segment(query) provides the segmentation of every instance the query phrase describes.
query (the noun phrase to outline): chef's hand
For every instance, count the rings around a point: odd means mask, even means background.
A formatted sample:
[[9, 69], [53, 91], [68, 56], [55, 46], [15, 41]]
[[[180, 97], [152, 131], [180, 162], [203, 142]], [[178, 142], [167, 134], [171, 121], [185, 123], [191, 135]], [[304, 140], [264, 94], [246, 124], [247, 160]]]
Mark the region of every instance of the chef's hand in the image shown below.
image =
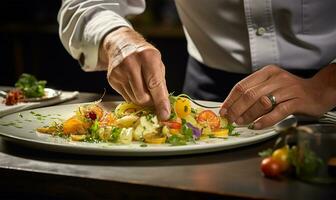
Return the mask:
[[165, 78], [165, 67], [162, 62], [160, 52], [150, 44], [146, 42], [144, 38], [132, 29], [125, 27], [121, 27], [106, 36], [101, 45], [99, 54], [100, 62], [108, 66], [107, 79], [112, 88], [122, 95], [125, 100], [129, 102], [133, 102], [138, 105], [147, 106], [154, 105], [158, 115], [161, 120], [167, 120], [170, 114], [170, 104], [168, 98], [168, 93]]
[[[228, 96], [223, 103], [220, 111], [220, 115], [228, 117], [229, 121], [235, 122], [239, 125], [247, 124], [251, 124], [251, 128], [256, 129], [261, 129], [271, 126], [292, 114], [303, 114], [311, 116], [319, 116], [336, 106], [336, 64], [331, 64], [319, 71], [314, 77], [307, 79], [300, 78], [274, 65], [267, 66], [252, 74], [235, 85]], [[275, 105], [272, 106], [272, 94], [275, 98]]]

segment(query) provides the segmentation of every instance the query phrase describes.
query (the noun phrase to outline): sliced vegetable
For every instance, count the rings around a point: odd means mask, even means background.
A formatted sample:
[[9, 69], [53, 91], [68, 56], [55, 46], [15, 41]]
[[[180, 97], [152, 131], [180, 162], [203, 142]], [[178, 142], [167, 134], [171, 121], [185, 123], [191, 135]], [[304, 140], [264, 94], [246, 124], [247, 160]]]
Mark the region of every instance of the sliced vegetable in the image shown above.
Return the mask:
[[104, 115], [104, 116], [99, 122], [101, 126], [110, 126], [115, 125], [117, 118], [113, 113], [108, 113]]
[[121, 118], [116, 120], [116, 125], [127, 128], [130, 127], [134, 126], [137, 121], [139, 118], [138, 116], [134, 115], [127, 115]]
[[101, 139], [103, 141], [109, 141], [111, 137], [111, 133], [110, 135], [112, 127], [101, 127], [100, 129], [99, 127], [98, 133], [99, 139]]
[[184, 118], [190, 114], [191, 112], [191, 105], [190, 101], [186, 98], [181, 97], [177, 97], [176, 101], [174, 105], [174, 109], [178, 117], [183, 118]]
[[169, 133], [173, 135], [180, 134], [180, 129], [170, 129], [169, 131], [171, 132]]
[[169, 143], [174, 146], [186, 145], [187, 143], [186, 139], [183, 136], [179, 135], [172, 135], [172, 136], [168, 138], [168, 143]]
[[117, 142], [119, 139], [122, 129], [123, 128], [116, 127], [112, 127], [110, 134], [110, 141], [115, 142]]
[[37, 131], [41, 133], [52, 134], [56, 132], [57, 131], [56, 127], [51, 126], [49, 127], [43, 127], [37, 128]]
[[63, 123], [63, 130], [64, 134], [68, 135], [73, 134], [87, 134], [88, 132], [88, 130], [91, 125], [88, 121], [82, 120], [74, 116], [67, 120]]
[[217, 129], [219, 130], [212, 131], [213, 136], [219, 138], [227, 138], [228, 136], [229, 130], [227, 129]]
[[220, 128], [226, 128], [228, 125], [228, 119], [224, 117], [219, 117], [220, 119]]
[[116, 108], [114, 112], [118, 118], [119, 117], [120, 117], [131, 114], [132, 113], [139, 111], [141, 108], [141, 107], [133, 103], [127, 102], [122, 102], [124, 103], [120, 103]]
[[192, 115], [189, 115], [184, 118], [186, 121], [186, 122], [191, 124], [196, 127], [198, 127], [199, 126], [196, 120]]
[[86, 135], [77, 135], [71, 134], [70, 136], [73, 141], [83, 141], [86, 137]]
[[166, 142], [167, 137], [165, 135], [153, 134], [148, 134], [144, 136], [145, 143], [146, 142], [150, 144], [162, 144]]
[[195, 139], [199, 139], [202, 133], [201, 130], [194, 126], [190, 123], [187, 123], [187, 125], [190, 129], [191, 128], [193, 136]]
[[140, 117], [138, 126], [135, 128], [133, 136], [134, 140], [138, 141], [143, 139], [143, 137], [147, 134], [155, 134], [159, 131], [157, 130], [160, 126], [158, 123], [157, 117], [156, 116], [150, 117], [143, 116], [141, 117]]
[[161, 121], [160, 123], [166, 126], [171, 129], [180, 129], [182, 126], [182, 124], [178, 122], [174, 121]]
[[121, 131], [120, 135], [119, 136], [118, 143], [125, 144], [130, 144], [132, 142], [133, 128], [123, 128]]

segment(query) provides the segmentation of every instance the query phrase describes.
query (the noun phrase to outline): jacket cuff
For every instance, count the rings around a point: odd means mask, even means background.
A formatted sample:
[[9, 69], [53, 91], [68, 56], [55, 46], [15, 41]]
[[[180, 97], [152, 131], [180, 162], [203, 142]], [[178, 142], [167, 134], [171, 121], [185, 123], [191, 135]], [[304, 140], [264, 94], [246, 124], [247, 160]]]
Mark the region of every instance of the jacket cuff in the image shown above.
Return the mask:
[[83, 36], [82, 40], [81, 53], [82, 51], [80, 58], [78, 59], [81, 66], [84, 71], [99, 71], [106, 70], [108, 66], [101, 66], [98, 61], [99, 53], [99, 48], [100, 44], [105, 36], [112, 31], [118, 28], [123, 26], [127, 27], [132, 28], [131, 24], [127, 22], [124, 18], [113, 12], [109, 11], [101, 11], [94, 14], [88, 22], [83, 31]]

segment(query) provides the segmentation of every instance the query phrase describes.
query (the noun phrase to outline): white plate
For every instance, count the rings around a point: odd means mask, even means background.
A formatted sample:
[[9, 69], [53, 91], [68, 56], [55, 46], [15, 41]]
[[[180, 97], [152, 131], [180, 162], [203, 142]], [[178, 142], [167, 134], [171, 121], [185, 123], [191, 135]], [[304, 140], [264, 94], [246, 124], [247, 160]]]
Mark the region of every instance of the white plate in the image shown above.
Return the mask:
[[[196, 144], [190, 144], [182, 146], [173, 146], [169, 144], [153, 145], [148, 145], [145, 147], [139, 143], [133, 143], [129, 145], [121, 145], [109, 143], [91, 143], [70, 141], [59, 137], [55, 137], [45, 134], [36, 133], [36, 128], [47, 125], [51, 122], [60, 119], [58, 118], [66, 119], [73, 115], [80, 104], [72, 104], [70, 105], [61, 105], [25, 111], [20, 113], [16, 113], [0, 118], [0, 135], [5, 139], [30, 147], [51, 151], [78, 154], [97, 155], [120, 156], [156, 156], [177, 155], [201, 153], [211, 152], [240, 147], [260, 142], [265, 140], [277, 134], [273, 128], [256, 131], [245, 128], [236, 128], [235, 131], [239, 133], [239, 136], [231, 136], [227, 139], [222, 139], [214, 138], [204, 141], [197, 141]], [[121, 102], [107, 102], [105, 108], [109, 107], [113, 108]], [[219, 105], [217, 102], [199, 101], [199, 102], [210, 106]], [[213, 111], [218, 112], [218, 110]]]

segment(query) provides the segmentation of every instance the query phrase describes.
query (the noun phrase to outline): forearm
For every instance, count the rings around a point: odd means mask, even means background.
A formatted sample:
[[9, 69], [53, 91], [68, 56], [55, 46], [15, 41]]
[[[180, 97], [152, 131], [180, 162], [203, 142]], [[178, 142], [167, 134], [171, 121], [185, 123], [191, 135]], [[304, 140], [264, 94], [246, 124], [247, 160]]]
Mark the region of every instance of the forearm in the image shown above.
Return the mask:
[[144, 10], [145, 6], [144, 0], [134, 1], [112, 0], [103, 0], [89, 1], [83, 0], [79, 1], [69, 0], [64, 0], [58, 15], [59, 27], [59, 32], [62, 43], [67, 50], [74, 58], [79, 60], [85, 71], [93, 71], [105, 69], [106, 66], [99, 65], [98, 60], [98, 50], [102, 40], [108, 33], [117, 28], [123, 26], [131, 27], [131, 26], [124, 17], [131, 14], [139, 14]]

